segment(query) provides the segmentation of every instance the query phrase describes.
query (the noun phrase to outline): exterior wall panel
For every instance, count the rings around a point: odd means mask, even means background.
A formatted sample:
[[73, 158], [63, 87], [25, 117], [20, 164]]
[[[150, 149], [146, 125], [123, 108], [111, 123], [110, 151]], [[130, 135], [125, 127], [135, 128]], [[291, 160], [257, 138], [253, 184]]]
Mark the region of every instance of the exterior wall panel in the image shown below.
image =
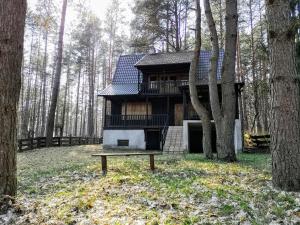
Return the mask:
[[[105, 148], [126, 149], [136, 149], [145, 150], [146, 148], [145, 135], [144, 130], [104, 130], [103, 133], [103, 147]], [[118, 146], [118, 140], [128, 140], [129, 142], [129, 146]]]

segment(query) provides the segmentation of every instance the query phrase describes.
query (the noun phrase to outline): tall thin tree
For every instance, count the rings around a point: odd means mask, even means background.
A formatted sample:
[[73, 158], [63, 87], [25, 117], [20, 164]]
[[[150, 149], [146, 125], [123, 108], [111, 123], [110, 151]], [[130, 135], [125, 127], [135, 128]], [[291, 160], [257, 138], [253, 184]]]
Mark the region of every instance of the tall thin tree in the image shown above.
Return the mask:
[[210, 70], [209, 83], [210, 99], [212, 112], [216, 127], [217, 139], [217, 151], [219, 159], [227, 161], [235, 161], [236, 159], [234, 141], [234, 135], [236, 108], [235, 76], [235, 63], [236, 57], [237, 35], [237, 23], [238, 19], [237, 8], [237, 0], [226, 0], [225, 45], [225, 51], [221, 82], [222, 94], [222, 100], [221, 104], [218, 92], [217, 76], [219, 53], [219, 45], [215, 22], [212, 15], [211, 8], [209, 0], [204, 0], [205, 13], [211, 36], [212, 46], [211, 66]]
[[17, 124], [17, 108], [21, 85], [21, 72], [23, 49], [23, 45], [25, 21], [26, 9], [27, 5], [26, 0], [12, 0], [8, 1], [0, 1], [0, 125], [1, 123], [0, 142], [0, 205], [3, 195], [8, 195], [15, 196], [17, 189], [16, 164], [16, 154], [17, 146], [16, 142], [17, 134], [16, 128]]
[[57, 102], [59, 94], [60, 81], [62, 65], [63, 44], [64, 30], [65, 26], [65, 22], [67, 7], [67, 0], [64, 0], [63, 3], [61, 17], [60, 29], [59, 33], [58, 48], [57, 54], [56, 71], [54, 79], [54, 84], [52, 90], [52, 96], [50, 108], [47, 121], [47, 129], [46, 133], [47, 141], [47, 146], [50, 146], [52, 142], [54, 127], [55, 111], [56, 113]]
[[197, 16], [196, 21], [196, 37], [194, 55], [192, 62], [190, 66], [189, 77], [189, 84], [190, 96], [192, 104], [196, 112], [199, 116], [201, 118], [203, 131], [203, 151], [206, 157], [209, 158], [213, 158], [212, 150], [211, 133], [211, 124], [210, 113], [206, 107], [200, 102], [198, 95], [198, 91], [196, 85], [196, 81], [197, 71], [199, 66], [199, 62], [201, 45], [201, 11], [200, 4], [199, 0], [196, 0], [196, 12]]

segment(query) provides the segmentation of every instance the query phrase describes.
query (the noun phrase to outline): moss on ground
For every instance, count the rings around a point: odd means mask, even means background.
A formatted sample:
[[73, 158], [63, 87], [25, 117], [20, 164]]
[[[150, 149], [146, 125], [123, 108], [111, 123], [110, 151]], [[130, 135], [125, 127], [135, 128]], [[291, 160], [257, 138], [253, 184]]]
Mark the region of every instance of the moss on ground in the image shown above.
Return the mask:
[[239, 163], [226, 163], [204, 159], [202, 155], [166, 156], [159, 156], [156, 160], [156, 173], [149, 172], [149, 161], [147, 157], [130, 157], [108, 158], [108, 173], [106, 177], [101, 176], [100, 158], [92, 158], [91, 154], [99, 150], [99, 146], [80, 146], [74, 147], [42, 149], [18, 154], [18, 165], [19, 189], [18, 202], [23, 212], [15, 224], [143, 224], [268, 224], [272, 223], [295, 224], [300, 221], [299, 214], [300, 202], [299, 194], [280, 192], [271, 187], [270, 156], [266, 154], [239, 154]]

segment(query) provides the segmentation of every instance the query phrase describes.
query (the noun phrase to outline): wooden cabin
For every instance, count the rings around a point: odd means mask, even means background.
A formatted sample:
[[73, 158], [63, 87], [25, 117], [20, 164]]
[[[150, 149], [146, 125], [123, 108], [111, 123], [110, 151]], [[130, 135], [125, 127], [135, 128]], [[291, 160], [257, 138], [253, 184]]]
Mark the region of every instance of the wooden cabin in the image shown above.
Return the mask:
[[[105, 100], [105, 115], [103, 127], [103, 142], [104, 148], [117, 148], [132, 149], [155, 150], [163, 150], [169, 152], [202, 152], [202, 130], [201, 121], [195, 112], [190, 101], [188, 80], [190, 65], [193, 56], [193, 52], [178, 52], [176, 53], [140, 54], [128, 55], [121, 55], [118, 61], [113, 79], [111, 84], [99, 93]], [[200, 56], [200, 60], [197, 75], [197, 86], [199, 97], [209, 109], [208, 80], [208, 75], [210, 64], [210, 57], [211, 53], [208, 51], [201, 51]], [[235, 137], [236, 149], [241, 149], [241, 128], [237, 103], [236, 99], [236, 118]], [[220, 83], [221, 80], [221, 72], [224, 52], [222, 50], [219, 57], [219, 62], [217, 78]], [[237, 95], [240, 90], [241, 84], [236, 83], [236, 89]], [[215, 131], [212, 136], [215, 144]], [[218, 90], [221, 91], [221, 85]]]

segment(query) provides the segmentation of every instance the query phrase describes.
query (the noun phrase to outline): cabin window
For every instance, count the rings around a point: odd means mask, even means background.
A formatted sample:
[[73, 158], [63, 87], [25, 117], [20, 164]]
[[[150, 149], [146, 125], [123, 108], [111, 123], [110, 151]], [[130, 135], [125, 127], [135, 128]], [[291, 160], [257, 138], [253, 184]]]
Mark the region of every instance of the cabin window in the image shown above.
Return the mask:
[[121, 147], [126, 147], [127, 146], [128, 148], [129, 144], [129, 140], [122, 140], [118, 139], [117, 142], [118, 142], [118, 146]]
[[150, 76], [149, 79], [149, 87], [147, 88], [152, 89], [157, 89], [158, 87], [157, 79], [158, 81], [157, 76]]
[[[122, 115], [147, 115], [147, 106], [146, 102], [128, 102], [127, 105], [127, 109], [126, 107], [126, 103], [123, 103], [122, 106]], [[151, 103], [148, 103], [148, 115], [151, 115], [152, 113], [152, 107]]]

